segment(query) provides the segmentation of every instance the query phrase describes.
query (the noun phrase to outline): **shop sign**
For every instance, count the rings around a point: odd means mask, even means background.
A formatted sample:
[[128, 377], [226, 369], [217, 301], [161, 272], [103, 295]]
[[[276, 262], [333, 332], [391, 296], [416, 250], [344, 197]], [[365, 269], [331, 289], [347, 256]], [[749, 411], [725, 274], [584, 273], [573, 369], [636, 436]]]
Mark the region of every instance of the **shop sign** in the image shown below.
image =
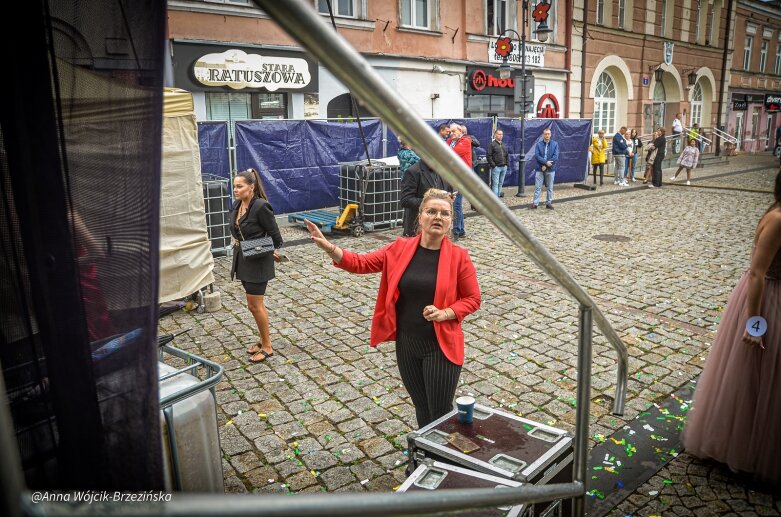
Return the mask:
[[747, 109], [747, 104], [748, 104], [746, 100], [733, 100], [732, 103], [732, 110], [735, 111], [746, 111]]
[[[488, 48], [488, 62], [502, 64], [505, 58], [497, 52], [497, 47], [503, 48], [508, 44], [512, 46], [512, 50], [507, 55], [508, 63], [520, 66], [521, 62], [520, 42], [511, 40], [507, 37], [503, 38], [490, 38]], [[544, 58], [545, 46], [541, 44], [527, 42], [525, 57], [526, 61], [525, 65], [528, 67], [544, 67]]]
[[303, 59], [274, 56], [265, 56], [253, 53], [249, 54], [239, 49], [230, 49], [221, 53], [207, 54], [196, 60], [192, 70], [195, 80], [206, 86], [227, 86], [236, 90], [247, 88], [263, 88], [272, 92], [281, 89], [303, 89], [310, 83], [311, 79], [308, 62]]
[[560, 109], [558, 101], [554, 95], [550, 93], [546, 93], [539, 99], [537, 106], [537, 118], [559, 118], [560, 114]]
[[777, 94], [766, 94], [764, 98], [764, 105], [765, 109], [768, 113], [772, 113], [781, 111], [781, 95]]
[[503, 79], [499, 78], [495, 70], [479, 68], [468, 70], [468, 85], [467, 92], [470, 93], [504, 95], [514, 95], [515, 81], [513, 78]]

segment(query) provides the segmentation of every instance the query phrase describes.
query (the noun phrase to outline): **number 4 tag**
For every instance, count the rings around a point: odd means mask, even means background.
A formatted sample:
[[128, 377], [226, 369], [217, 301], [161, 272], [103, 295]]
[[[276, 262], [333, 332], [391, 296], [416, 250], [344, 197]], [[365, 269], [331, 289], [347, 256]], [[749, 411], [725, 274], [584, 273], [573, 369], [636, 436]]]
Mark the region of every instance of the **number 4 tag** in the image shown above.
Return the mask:
[[756, 337], [760, 337], [764, 335], [767, 330], [767, 321], [763, 317], [759, 316], [754, 316], [749, 319], [746, 324], [746, 331], [752, 336]]

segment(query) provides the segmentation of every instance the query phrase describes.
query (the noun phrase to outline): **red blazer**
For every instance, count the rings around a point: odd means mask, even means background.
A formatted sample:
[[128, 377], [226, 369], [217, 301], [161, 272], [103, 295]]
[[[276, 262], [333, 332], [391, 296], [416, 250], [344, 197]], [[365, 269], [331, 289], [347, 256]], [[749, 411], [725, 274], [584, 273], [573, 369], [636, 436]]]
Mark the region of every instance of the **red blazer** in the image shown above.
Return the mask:
[[[442, 242], [437, 273], [437, 279], [433, 304], [439, 309], [452, 308], [457, 319], [433, 323], [438, 342], [446, 358], [458, 366], [464, 363], [464, 336], [460, 322], [468, 315], [476, 311], [481, 306], [481, 297], [474, 267], [466, 250], [455, 245], [446, 238]], [[419, 235], [413, 238], [400, 239], [376, 251], [366, 254], [359, 254], [345, 250], [342, 260], [335, 266], [350, 272], [362, 274], [382, 272], [378, 294], [371, 326], [370, 345], [375, 348], [379, 343], [396, 340], [396, 302], [399, 296], [398, 285], [403, 274], [413, 257], [419, 245], [421, 237]]]
[[452, 138], [447, 141], [447, 142], [461, 159], [467, 164], [470, 169], [473, 167], [472, 158], [472, 152], [471, 137], [464, 135], [458, 139], [454, 146], [452, 143]]

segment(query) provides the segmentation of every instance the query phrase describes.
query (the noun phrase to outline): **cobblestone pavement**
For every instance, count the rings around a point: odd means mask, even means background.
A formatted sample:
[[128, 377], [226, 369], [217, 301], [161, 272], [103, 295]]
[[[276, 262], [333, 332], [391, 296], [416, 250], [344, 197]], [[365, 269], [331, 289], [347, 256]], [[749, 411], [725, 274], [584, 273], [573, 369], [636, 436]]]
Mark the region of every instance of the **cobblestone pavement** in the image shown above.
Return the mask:
[[[400, 381], [392, 343], [368, 348], [369, 326], [379, 278], [375, 275], [350, 275], [335, 268], [314, 246], [307, 244], [284, 248], [290, 261], [277, 268], [277, 278], [270, 283], [266, 299], [271, 321], [274, 356], [262, 364], [250, 364], [244, 349], [258, 338], [239, 283], [229, 281], [229, 258], [215, 259], [216, 289], [221, 292], [222, 310], [207, 314], [179, 312], [161, 319], [161, 333], [192, 327], [192, 331], [176, 339], [175, 346], [222, 363], [227, 373], [218, 388], [219, 422], [227, 492], [284, 492], [390, 490], [404, 480], [406, 433], [414, 427], [414, 410]], [[606, 185], [594, 193], [564, 185], [556, 187], [556, 210], [527, 210], [532, 191], [523, 198], [514, 198], [515, 189], [505, 189], [504, 203], [523, 207], [515, 214], [590, 293], [630, 349], [630, 377], [625, 415], [620, 418], [609, 413], [615, 382], [615, 354], [595, 327], [590, 435], [610, 435], [655, 401], [661, 400], [700, 373], [728, 295], [747, 266], [755, 225], [772, 198], [769, 193], [701, 187], [707, 185], [767, 190], [779, 163], [769, 155], [733, 157], [729, 163], [698, 170], [694, 186], [651, 189]], [[468, 248], [476, 266], [484, 300], [481, 310], [464, 321], [467, 350], [459, 393], [473, 393], [479, 403], [508, 409], [528, 418], [573, 431], [577, 340], [577, 305], [483, 217], [476, 215], [466, 219], [467, 238], [458, 243]], [[779, 515], [781, 499], [757, 490], [722, 468], [682, 454], [615, 509], [614, 515], [722, 515]], [[340, 239], [338, 244], [363, 253], [395, 239], [399, 229]], [[288, 242], [306, 237], [303, 230], [285, 224], [283, 231]]]

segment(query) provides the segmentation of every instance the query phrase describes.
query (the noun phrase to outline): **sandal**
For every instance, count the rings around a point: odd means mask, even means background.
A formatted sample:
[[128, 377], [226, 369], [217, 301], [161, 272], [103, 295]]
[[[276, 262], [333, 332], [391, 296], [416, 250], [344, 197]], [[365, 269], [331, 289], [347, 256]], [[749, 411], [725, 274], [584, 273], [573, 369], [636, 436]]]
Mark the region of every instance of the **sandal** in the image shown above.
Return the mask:
[[[268, 353], [262, 350], [259, 350], [256, 354], [252, 355], [249, 360], [253, 363], [259, 363], [264, 361], [268, 358], [272, 356], [273, 356], [273, 352]], [[259, 356], [263, 357], [260, 359], [256, 359], [254, 358], [258, 356]]]
[[251, 355], [256, 355], [260, 350], [263, 344], [259, 341], [247, 349], [246, 350], [247, 353]]

